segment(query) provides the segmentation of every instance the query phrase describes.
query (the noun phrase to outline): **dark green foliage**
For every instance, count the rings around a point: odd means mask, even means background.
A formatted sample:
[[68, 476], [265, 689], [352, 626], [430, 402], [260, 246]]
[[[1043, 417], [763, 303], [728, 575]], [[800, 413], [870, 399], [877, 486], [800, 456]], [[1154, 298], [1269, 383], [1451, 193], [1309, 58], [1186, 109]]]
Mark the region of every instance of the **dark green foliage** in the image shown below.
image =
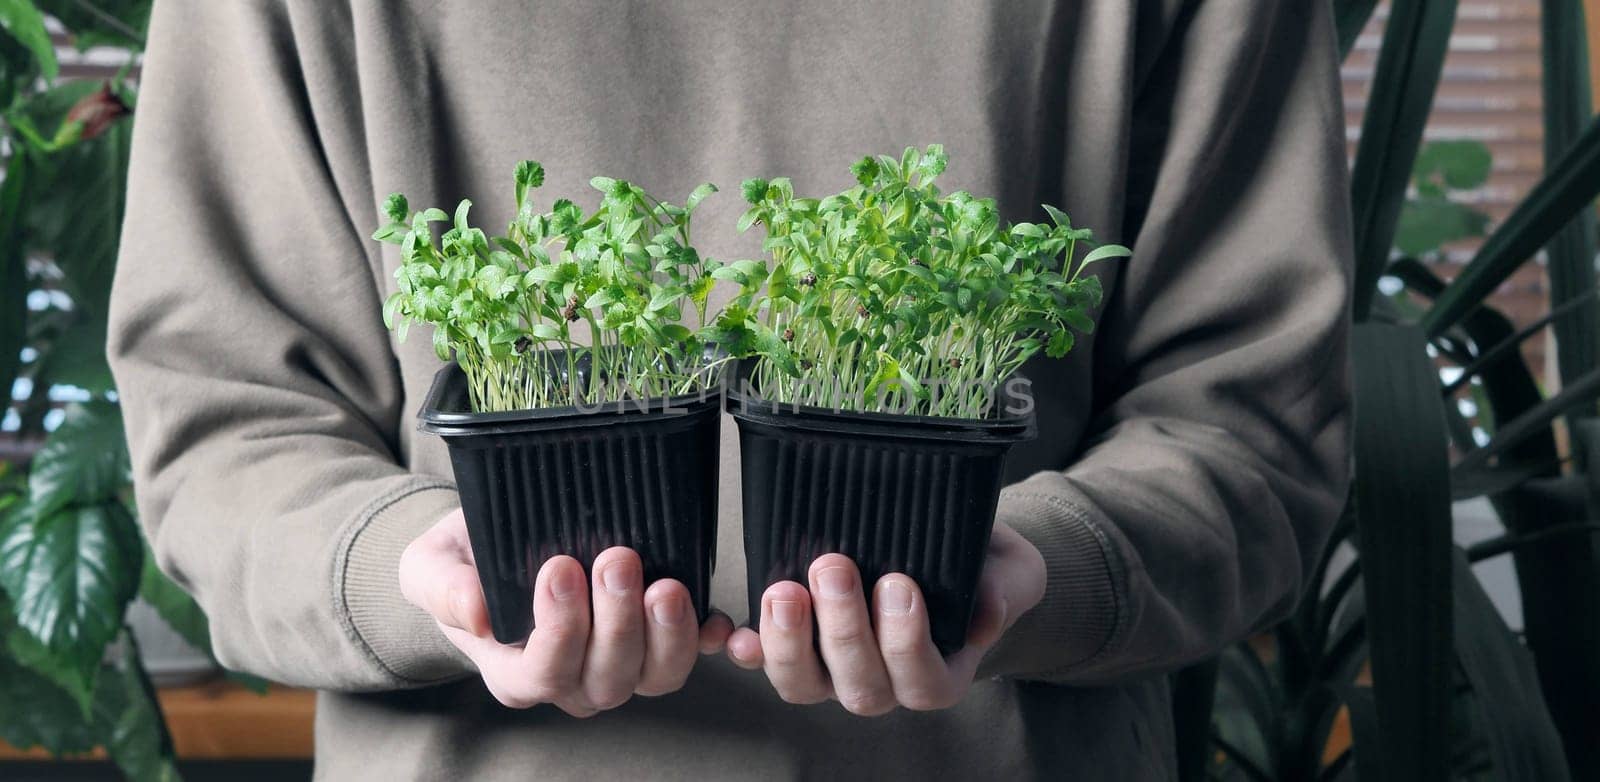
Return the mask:
[[[1418, 144], [1451, 30], [1455, 2], [1393, 2], [1354, 169], [1353, 190], [1357, 235], [1356, 320], [1354, 348], [1356, 424], [1353, 502], [1329, 549], [1307, 580], [1314, 587], [1290, 620], [1273, 629], [1277, 653], [1261, 660], [1250, 645], [1223, 654], [1213, 722], [1214, 777], [1254, 779], [1590, 779], [1600, 772], [1592, 731], [1600, 701], [1600, 567], [1593, 519], [1600, 485], [1588, 472], [1595, 428], [1588, 423], [1600, 385], [1594, 365], [1596, 314], [1592, 202], [1600, 188], [1600, 124], [1590, 119], [1581, 7], [1577, 3], [1545, 2], [1547, 174], [1448, 284], [1422, 264], [1447, 243], [1481, 234], [1486, 220], [1451, 195], [1482, 184], [1489, 164], [1483, 147], [1473, 142]], [[1506, 627], [1450, 538], [1451, 499], [1486, 496], [1511, 532], [1473, 547], [1472, 558], [1514, 555], [1527, 627], [1525, 647]], [[1542, 321], [1518, 329], [1485, 299], [1543, 246], [1549, 250], [1553, 310]], [[1547, 393], [1522, 358], [1520, 344], [1547, 327], [1557, 332], [1561, 389]], [[1341, 45], [1347, 51], [1375, 5], [1372, 0], [1334, 0]], [[1321, 760], [1335, 713], [1347, 708], [1355, 748], [1327, 765]], [[1574, 435], [1574, 455], [1564, 456], [1555, 428], [1564, 416]], [[1404, 290], [1388, 296], [1377, 288], [1381, 275], [1392, 274]], [[1460, 378], [1444, 384], [1434, 370], [1439, 362], [1460, 369]], [[1355, 676], [1370, 662], [1373, 686], [1358, 686]], [[1456, 404], [1464, 392], [1477, 407], [1469, 417]], [[1340, 549], [1355, 559], [1338, 567]], [[1449, 467], [1447, 446], [1459, 455]]]

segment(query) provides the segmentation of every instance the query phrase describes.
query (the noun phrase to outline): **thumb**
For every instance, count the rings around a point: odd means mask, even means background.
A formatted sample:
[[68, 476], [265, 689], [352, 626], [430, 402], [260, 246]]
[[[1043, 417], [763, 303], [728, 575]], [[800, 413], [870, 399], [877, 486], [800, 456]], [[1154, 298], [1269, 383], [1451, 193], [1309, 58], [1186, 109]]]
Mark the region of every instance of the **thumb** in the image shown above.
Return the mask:
[[400, 590], [407, 600], [425, 611], [441, 624], [459, 629], [479, 637], [487, 635], [489, 630], [487, 608], [476, 569], [465, 557], [451, 536], [439, 534], [458, 514], [450, 516], [411, 543], [402, 554], [399, 567]]

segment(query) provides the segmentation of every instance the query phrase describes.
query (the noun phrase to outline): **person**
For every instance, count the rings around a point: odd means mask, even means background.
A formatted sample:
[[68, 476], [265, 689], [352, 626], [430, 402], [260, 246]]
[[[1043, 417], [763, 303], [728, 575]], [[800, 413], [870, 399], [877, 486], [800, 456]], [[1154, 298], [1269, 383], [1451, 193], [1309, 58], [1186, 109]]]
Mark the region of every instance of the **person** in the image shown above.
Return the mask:
[[[320, 692], [316, 720], [316, 774], [323, 779], [1164, 779], [1176, 775], [1169, 674], [1286, 617], [1345, 499], [1348, 464], [1347, 302], [1351, 252], [1335, 36], [1327, 3], [1236, 0], [729, 3], [692, 0], [584, 4], [159, 0], [154, 7], [133, 144], [126, 224], [114, 291], [109, 351], [126, 416], [141, 515], [160, 567], [200, 600], [224, 665]], [[442, 443], [415, 431], [413, 416], [439, 362], [426, 338], [396, 343], [379, 316], [398, 255], [368, 238], [391, 191], [428, 206], [473, 196], [483, 226], [510, 220], [509, 171], [524, 157], [546, 163], [545, 193], [580, 197], [591, 175], [623, 176], [663, 195], [752, 176], [791, 175], [802, 192], [842, 190], [857, 157], [939, 141], [952, 155], [945, 185], [996, 196], [1007, 220], [1042, 219], [1039, 203], [1053, 203], [1134, 257], [1099, 269], [1106, 292], [1099, 330], [1066, 358], [1030, 364], [1041, 436], [1011, 454], [974, 629], [964, 650], [944, 660], [931, 650], [916, 585], [900, 575], [867, 585], [840, 555], [818, 559], [806, 584], [778, 583], [764, 597], [760, 634], [745, 625], [736, 444], [725, 425], [714, 604], [729, 611], [698, 625], [677, 582], [642, 583], [636, 556], [614, 548], [586, 575], [573, 559], [552, 559], [535, 585], [537, 628], [523, 646], [491, 640]], [[702, 254], [733, 259], [760, 251], [733, 227], [743, 204], [727, 191], [702, 204], [694, 231]]]

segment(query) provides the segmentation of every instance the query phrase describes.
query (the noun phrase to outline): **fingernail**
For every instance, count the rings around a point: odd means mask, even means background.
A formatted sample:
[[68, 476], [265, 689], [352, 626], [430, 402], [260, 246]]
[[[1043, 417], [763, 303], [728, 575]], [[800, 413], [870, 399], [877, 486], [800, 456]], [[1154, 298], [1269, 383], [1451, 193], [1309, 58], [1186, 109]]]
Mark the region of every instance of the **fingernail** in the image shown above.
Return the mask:
[[563, 567], [558, 569], [551, 579], [550, 590], [556, 598], [564, 599], [577, 593], [582, 587], [582, 580], [579, 574], [570, 567]]
[[679, 624], [684, 616], [684, 609], [683, 602], [675, 597], [668, 597], [656, 602], [652, 608], [652, 615], [657, 624], [670, 627]]
[[879, 603], [881, 612], [887, 615], [903, 615], [911, 611], [912, 595], [909, 589], [902, 583], [893, 580], [884, 582], [880, 588]]
[[771, 610], [773, 621], [781, 630], [794, 630], [801, 624], [802, 612], [800, 604], [794, 601], [772, 601]]
[[834, 566], [825, 568], [818, 573], [817, 579], [820, 590], [825, 597], [834, 598], [842, 598], [850, 595], [854, 588], [854, 580], [850, 572], [842, 566]]
[[632, 582], [630, 568], [626, 562], [617, 562], [606, 567], [602, 574], [602, 581], [606, 590], [612, 594], [623, 595], [629, 591]]

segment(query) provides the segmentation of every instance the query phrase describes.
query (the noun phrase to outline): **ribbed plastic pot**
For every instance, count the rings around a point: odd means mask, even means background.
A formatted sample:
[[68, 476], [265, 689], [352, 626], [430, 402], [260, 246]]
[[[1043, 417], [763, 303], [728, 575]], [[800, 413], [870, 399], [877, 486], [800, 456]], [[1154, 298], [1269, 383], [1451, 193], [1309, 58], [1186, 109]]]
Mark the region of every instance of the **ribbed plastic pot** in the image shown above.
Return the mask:
[[552, 556], [567, 554], [581, 562], [588, 573], [597, 554], [612, 546], [629, 546], [640, 554], [646, 583], [670, 577], [685, 583], [700, 620], [707, 616], [717, 511], [717, 471], [722, 399], [719, 389], [676, 397], [600, 405], [489, 413], [470, 412], [465, 374], [453, 363], [438, 371], [419, 415], [421, 430], [441, 436], [448, 449], [495, 639], [503, 643], [524, 642], [533, 628], [532, 588], [540, 566]]
[[1033, 438], [1036, 427], [1032, 406], [1009, 394], [997, 408], [1028, 411], [982, 420], [849, 412], [783, 405], [760, 399], [740, 382], [726, 391], [728, 409], [737, 422], [740, 436], [744, 534], [751, 624], [759, 624], [761, 595], [769, 585], [786, 579], [806, 584], [809, 565], [821, 554], [839, 552], [855, 560], [867, 589], [886, 573], [901, 572], [917, 581], [928, 606], [933, 641], [944, 655], [964, 646], [1001, 489], [1007, 452], [1017, 443]]

